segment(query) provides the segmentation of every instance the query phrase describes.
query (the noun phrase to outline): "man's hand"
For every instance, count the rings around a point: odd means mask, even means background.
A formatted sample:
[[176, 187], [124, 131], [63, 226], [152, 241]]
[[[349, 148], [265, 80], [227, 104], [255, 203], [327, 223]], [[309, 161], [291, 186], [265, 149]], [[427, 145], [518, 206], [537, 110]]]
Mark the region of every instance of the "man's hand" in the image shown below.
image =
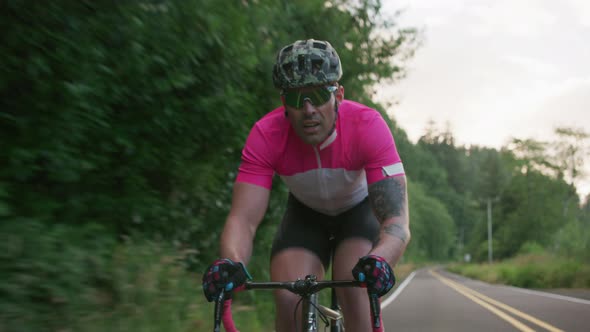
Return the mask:
[[226, 291], [238, 290], [245, 284], [246, 280], [250, 280], [252, 279], [245, 266], [240, 262], [236, 263], [229, 259], [218, 259], [209, 266], [203, 276], [202, 282], [204, 294], [208, 301], [212, 302], [222, 289]]
[[370, 293], [376, 294], [380, 297], [386, 294], [395, 284], [395, 277], [392, 269], [385, 259], [382, 257], [374, 255], [368, 255], [361, 258], [353, 269], [352, 272], [354, 278], [366, 284], [366, 286]]

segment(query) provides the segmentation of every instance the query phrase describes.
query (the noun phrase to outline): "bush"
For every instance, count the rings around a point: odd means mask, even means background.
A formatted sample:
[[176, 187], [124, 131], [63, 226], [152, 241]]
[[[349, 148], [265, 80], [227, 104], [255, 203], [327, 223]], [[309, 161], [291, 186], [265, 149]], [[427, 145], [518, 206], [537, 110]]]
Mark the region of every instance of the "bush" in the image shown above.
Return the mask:
[[53, 331], [69, 325], [85, 312], [91, 311], [92, 303], [96, 298], [96, 290], [110, 285], [108, 262], [114, 243], [111, 234], [105, 233], [104, 229], [95, 224], [73, 227], [65, 225], [46, 225], [34, 220], [16, 219], [2, 222], [0, 228], [0, 328], [5, 331]]
[[590, 263], [590, 227], [588, 223], [581, 220], [573, 220], [564, 225], [564, 227], [558, 232], [557, 232], [554, 238], [554, 245], [557, 252], [564, 256], [575, 257], [579, 257], [589, 263]]
[[30, 331], [89, 331], [184, 331], [207, 330], [212, 328], [213, 306], [206, 303], [200, 285], [200, 276], [186, 271], [184, 252], [163, 243], [143, 240], [139, 241], [128, 239], [119, 245], [113, 240], [113, 236], [97, 226], [72, 227], [67, 225], [48, 226], [32, 220], [16, 220], [10, 224], [4, 223], [0, 229], [0, 330], [5, 332]]
[[209, 318], [213, 316], [212, 307], [206, 305], [200, 284], [200, 276], [186, 272], [184, 261], [186, 253], [164, 243], [144, 240], [126, 239], [124, 243], [117, 246], [112, 254], [108, 269], [110, 288], [95, 288], [99, 301], [92, 301], [93, 310], [82, 313], [74, 324], [75, 330], [92, 332], [107, 331], [183, 331], [206, 330], [212, 325]]
[[545, 252], [545, 250], [541, 245], [536, 242], [526, 241], [521, 247], [519, 251], [520, 256], [521, 255], [532, 254], [541, 254]]
[[528, 288], [586, 288], [590, 287], [590, 267], [580, 261], [573, 259], [560, 256], [556, 256], [545, 253], [543, 254], [533, 254], [521, 255], [512, 259], [490, 265], [486, 264], [471, 265], [465, 264], [455, 264], [449, 267], [449, 270], [469, 277], [483, 280], [487, 282], [506, 284], [519, 287]]

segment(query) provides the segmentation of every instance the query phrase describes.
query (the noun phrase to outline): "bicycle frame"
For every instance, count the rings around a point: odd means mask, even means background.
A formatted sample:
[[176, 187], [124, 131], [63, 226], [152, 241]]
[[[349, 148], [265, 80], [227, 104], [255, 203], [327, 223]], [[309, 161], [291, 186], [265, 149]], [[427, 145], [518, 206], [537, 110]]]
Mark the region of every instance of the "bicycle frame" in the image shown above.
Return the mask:
[[317, 313], [316, 309], [318, 301], [318, 295], [315, 293], [309, 295], [303, 299], [302, 304], [302, 323], [303, 331], [310, 332], [315, 332], [318, 330], [317, 321]]
[[[302, 331], [309, 332], [318, 332], [318, 328], [317, 319], [318, 315], [317, 310], [321, 310], [322, 314], [330, 318], [338, 319], [341, 318], [340, 312], [318, 305], [318, 292], [326, 288], [347, 287], [364, 287], [363, 283], [356, 281], [318, 281], [315, 275], [307, 275], [303, 280], [299, 279], [295, 281], [279, 282], [246, 282], [245, 287], [246, 290], [262, 289], [285, 289], [302, 297], [302, 312], [301, 321]], [[225, 296], [225, 292], [221, 292], [215, 302], [215, 332], [220, 331], [220, 324], [222, 320], [227, 332], [236, 332], [231, 315], [231, 312], [224, 314], [222, 310], [231, 310], [228, 306], [224, 306]], [[369, 293], [371, 305], [371, 317], [373, 322], [380, 322], [380, 313], [379, 300], [377, 296]], [[374, 331], [382, 331], [380, 324], [372, 324], [379, 327], [373, 327]]]

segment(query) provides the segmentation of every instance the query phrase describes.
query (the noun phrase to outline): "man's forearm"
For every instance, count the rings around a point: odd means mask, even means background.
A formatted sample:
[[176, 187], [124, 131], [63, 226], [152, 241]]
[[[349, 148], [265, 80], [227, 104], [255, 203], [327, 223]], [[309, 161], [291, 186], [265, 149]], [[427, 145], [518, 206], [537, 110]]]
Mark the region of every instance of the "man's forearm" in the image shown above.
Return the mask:
[[392, 219], [381, 226], [379, 241], [370, 253], [384, 257], [392, 266], [396, 264], [403, 254], [410, 240], [410, 232], [406, 224], [399, 225], [399, 220]]
[[220, 247], [220, 257], [224, 258], [228, 258], [234, 261], [239, 262], [248, 263], [251, 257], [252, 253], [255, 230], [251, 230], [248, 224], [236, 219], [228, 218], [221, 236]]
[[405, 177], [393, 177], [376, 182], [369, 187], [369, 198], [374, 212], [381, 225], [380, 234], [378, 243], [370, 253], [384, 257], [389, 262], [394, 265], [398, 262], [410, 240], [408, 205], [406, 184]]

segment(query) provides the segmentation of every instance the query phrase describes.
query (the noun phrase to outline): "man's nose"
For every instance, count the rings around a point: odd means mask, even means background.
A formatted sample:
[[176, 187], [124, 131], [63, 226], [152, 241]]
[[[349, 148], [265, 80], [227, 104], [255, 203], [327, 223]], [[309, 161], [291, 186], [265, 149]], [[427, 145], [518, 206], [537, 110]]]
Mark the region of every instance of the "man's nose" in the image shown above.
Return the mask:
[[311, 114], [315, 113], [316, 110], [314, 106], [311, 102], [310, 100], [306, 99], [304, 101], [303, 108], [303, 112], [306, 114]]

